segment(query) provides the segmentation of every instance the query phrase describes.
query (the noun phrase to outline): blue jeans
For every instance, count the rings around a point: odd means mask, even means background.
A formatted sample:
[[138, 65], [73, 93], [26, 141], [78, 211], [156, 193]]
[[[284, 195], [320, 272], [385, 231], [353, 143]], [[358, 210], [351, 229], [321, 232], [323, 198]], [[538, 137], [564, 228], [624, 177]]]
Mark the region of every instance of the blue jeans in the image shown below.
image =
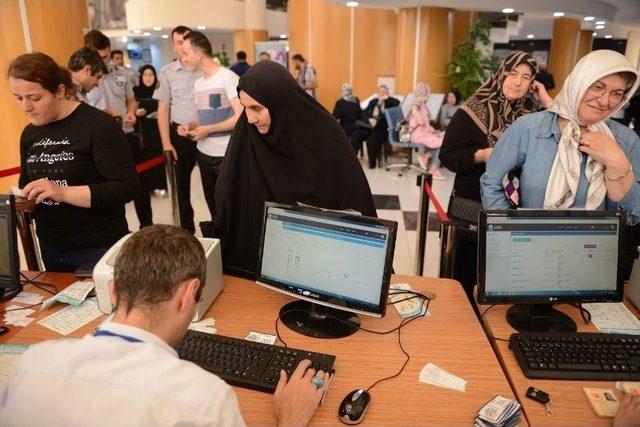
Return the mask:
[[111, 245], [100, 247], [64, 250], [56, 247], [40, 240], [40, 246], [43, 262], [47, 271], [54, 272], [74, 272], [79, 265], [86, 264], [96, 264], [103, 255], [107, 252]]

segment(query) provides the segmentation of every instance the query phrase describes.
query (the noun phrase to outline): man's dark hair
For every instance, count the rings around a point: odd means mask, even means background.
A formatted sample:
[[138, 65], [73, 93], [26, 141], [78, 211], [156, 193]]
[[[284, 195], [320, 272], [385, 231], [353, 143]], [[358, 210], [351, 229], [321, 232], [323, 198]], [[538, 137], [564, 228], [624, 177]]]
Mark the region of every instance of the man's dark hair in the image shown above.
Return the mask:
[[263, 51], [259, 53], [258, 57], [265, 55], [270, 58], [271, 58], [271, 56], [268, 52], [264, 51]]
[[181, 25], [179, 25], [173, 29], [171, 33], [171, 37], [173, 37], [174, 33], [176, 33], [180, 35], [184, 35], [184, 34], [192, 31], [189, 27]]
[[79, 71], [89, 64], [90, 70], [92, 76], [101, 71], [104, 75], [108, 72], [104, 62], [97, 51], [88, 47], [83, 47], [74, 52], [69, 59], [68, 65], [68, 69], [73, 72]]
[[199, 279], [201, 284], [196, 294], [196, 302], [200, 299], [201, 292], [206, 280], [206, 259], [203, 248], [197, 238], [184, 229], [176, 226], [156, 224], [145, 228], [133, 234], [122, 246], [114, 266], [114, 285], [117, 298], [116, 307], [123, 303], [128, 314], [132, 308], [143, 306], [150, 308], [159, 303], [170, 300], [181, 283], [188, 280]]
[[84, 35], [84, 45], [90, 47], [96, 50], [102, 50], [111, 47], [111, 43], [108, 37], [101, 32], [97, 30], [92, 30]]
[[305, 62], [305, 61], [304, 57], [300, 54], [295, 54], [294, 56], [293, 54], [292, 60], [296, 60], [298, 61]]
[[236, 56], [237, 60], [241, 61], [245, 61], [247, 57], [247, 55], [245, 51], [238, 51], [236, 54]]
[[124, 56], [124, 54], [122, 50], [116, 49], [111, 51], [111, 56], [112, 60], [115, 55], [119, 54]]
[[207, 57], [211, 58], [213, 57], [212, 46], [210, 42], [206, 36], [202, 33], [198, 31], [193, 31], [184, 36], [184, 41], [189, 40], [191, 44], [191, 46], [199, 50], [204, 53]]

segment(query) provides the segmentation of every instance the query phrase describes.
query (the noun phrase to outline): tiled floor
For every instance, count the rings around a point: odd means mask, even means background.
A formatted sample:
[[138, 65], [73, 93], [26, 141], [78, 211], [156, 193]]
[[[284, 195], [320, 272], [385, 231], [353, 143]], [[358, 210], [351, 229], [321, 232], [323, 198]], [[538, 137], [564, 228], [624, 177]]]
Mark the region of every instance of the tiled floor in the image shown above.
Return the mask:
[[[399, 176], [397, 171], [387, 171], [383, 168], [368, 170], [365, 160], [361, 160], [374, 197], [379, 217], [399, 222], [395, 249], [394, 266], [395, 272], [401, 274], [414, 274], [416, 240], [417, 236], [416, 228], [417, 214], [421, 189], [416, 184], [417, 171], [408, 171]], [[424, 261], [424, 276], [438, 276], [439, 252], [439, 221], [431, 202], [429, 226]], [[192, 176], [192, 202], [195, 213], [195, 223], [208, 220], [209, 216], [202, 189], [198, 168], [196, 167]], [[155, 223], [172, 223], [171, 206], [168, 198], [152, 197], [153, 219]], [[443, 168], [443, 172], [447, 179], [443, 181], [434, 181], [433, 187], [434, 193], [445, 210], [452, 189], [454, 174]], [[137, 230], [139, 225], [132, 203], [127, 205], [127, 217], [131, 230]], [[402, 161], [400, 157], [393, 156], [388, 159], [389, 164]]]

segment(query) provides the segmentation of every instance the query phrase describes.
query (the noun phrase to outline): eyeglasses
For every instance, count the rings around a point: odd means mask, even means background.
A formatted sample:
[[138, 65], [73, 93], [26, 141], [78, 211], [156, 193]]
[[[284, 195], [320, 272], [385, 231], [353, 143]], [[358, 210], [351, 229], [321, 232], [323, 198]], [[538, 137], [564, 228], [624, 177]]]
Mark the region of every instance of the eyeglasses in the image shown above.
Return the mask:
[[589, 87], [587, 92], [591, 95], [595, 97], [602, 97], [606, 94], [609, 94], [608, 98], [609, 104], [617, 105], [622, 102], [625, 97], [625, 91], [620, 89], [614, 90], [607, 90], [607, 86], [598, 81]]
[[516, 71], [510, 71], [507, 76], [507, 77], [516, 78], [521, 77], [524, 81], [529, 82], [532, 80], [532, 76], [529, 74], [521, 74]]

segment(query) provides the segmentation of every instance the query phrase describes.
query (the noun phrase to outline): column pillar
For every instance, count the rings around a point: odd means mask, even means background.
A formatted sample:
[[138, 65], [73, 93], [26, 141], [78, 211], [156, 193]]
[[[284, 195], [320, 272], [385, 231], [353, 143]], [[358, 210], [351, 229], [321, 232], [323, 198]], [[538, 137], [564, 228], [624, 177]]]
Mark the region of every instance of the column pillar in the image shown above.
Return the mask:
[[581, 30], [579, 35], [579, 39], [576, 57], [575, 60], [576, 63], [584, 56], [592, 51], [593, 38], [593, 34], [592, 30]]
[[413, 90], [413, 85], [416, 50], [416, 40], [418, 17], [418, 7], [400, 9], [397, 19], [396, 54], [396, 91], [399, 93], [407, 93]]
[[244, 30], [235, 30], [233, 33], [234, 49], [234, 53], [243, 49], [247, 54], [248, 63], [253, 63], [256, 59], [255, 42], [264, 41], [268, 40], [268, 34], [266, 30], [266, 0], [244, 0], [245, 21]]
[[566, 77], [572, 69], [576, 61], [576, 56], [580, 31], [580, 21], [572, 18], [559, 18], [554, 21], [553, 31], [553, 35], [548, 63], [548, 70], [554, 77], [556, 88], [550, 91], [551, 97], [555, 96], [563, 84]]
[[450, 10], [446, 8], [434, 7], [420, 7], [420, 14], [419, 37], [419, 46], [417, 59], [418, 63], [416, 82], [424, 82], [429, 84], [434, 93], [442, 93], [447, 91], [448, 87], [448, 80], [446, 76], [447, 71], [446, 64], [451, 61], [452, 31], [452, 23], [449, 17]]
[[640, 67], [640, 30], [631, 29], [628, 34], [625, 55], [632, 63], [636, 68]]
[[478, 18], [478, 13], [476, 12], [453, 10], [450, 14], [450, 18], [452, 21], [452, 46], [454, 47], [458, 44], [465, 40], [468, 34], [469, 29], [475, 22]]

